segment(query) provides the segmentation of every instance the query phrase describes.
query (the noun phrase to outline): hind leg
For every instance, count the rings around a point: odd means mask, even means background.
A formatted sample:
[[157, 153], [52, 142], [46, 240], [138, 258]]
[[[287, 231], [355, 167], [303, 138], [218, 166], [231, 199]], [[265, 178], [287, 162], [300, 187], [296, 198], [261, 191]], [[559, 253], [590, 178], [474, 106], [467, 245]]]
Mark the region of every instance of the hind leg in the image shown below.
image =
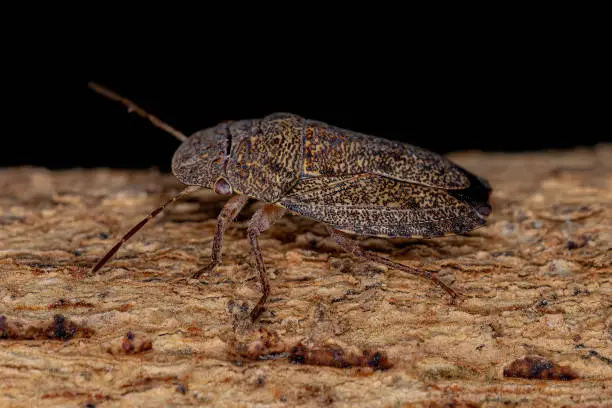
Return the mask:
[[446, 284], [438, 279], [436, 275], [429, 272], [418, 270], [399, 263], [394, 262], [384, 257], [375, 254], [361, 248], [358, 242], [345, 233], [328, 227], [331, 236], [345, 251], [357, 257], [383, 264], [392, 268], [398, 270], [430, 280], [443, 289], [451, 296], [453, 301], [460, 296], [456, 291]]

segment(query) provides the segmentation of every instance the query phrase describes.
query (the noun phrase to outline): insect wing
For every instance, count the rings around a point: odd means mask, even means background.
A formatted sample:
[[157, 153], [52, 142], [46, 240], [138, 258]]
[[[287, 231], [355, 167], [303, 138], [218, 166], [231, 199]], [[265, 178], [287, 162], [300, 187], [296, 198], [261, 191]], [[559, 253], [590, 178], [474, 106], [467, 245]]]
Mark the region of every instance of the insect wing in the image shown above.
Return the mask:
[[464, 233], [484, 225], [485, 221], [476, 209], [467, 202], [454, 196], [447, 190], [405, 182], [374, 174], [365, 173], [350, 176], [328, 177], [315, 177], [302, 179], [279, 203], [290, 211], [329, 225], [339, 230], [362, 235], [393, 237], [432, 237]]

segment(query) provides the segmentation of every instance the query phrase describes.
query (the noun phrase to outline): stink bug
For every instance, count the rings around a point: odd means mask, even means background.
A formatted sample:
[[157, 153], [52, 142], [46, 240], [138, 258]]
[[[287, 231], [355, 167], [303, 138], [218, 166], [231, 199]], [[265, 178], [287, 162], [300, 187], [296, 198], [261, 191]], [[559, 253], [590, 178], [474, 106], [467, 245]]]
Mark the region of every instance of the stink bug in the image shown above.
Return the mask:
[[147, 113], [129, 100], [95, 83], [89, 83], [90, 88], [111, 99], [118, 101], [176, 137], [182, 142], [172, 157], [172, 173], [186, 188], [154, 211], [133, 228], [94, 266], [92, 272], [97, 272], [128, 239], [168, 205], [200, 188], [210, 188], [220, 195], [231, 196], [218, 216], [210, 263], [190, 276], [194, 279], [220, 265], [224, 231], [250, 199], [264, 201], [265, 205], [253, 215], [248, 227], [248, 237], [262, 288], [262, 296], [251, 312], [251, 319], [256, 319], [264, 309], [271, 289], [257, 238], [288, 211], [323, 223], [333, 238], [344, 250], [357, 257], [383, 264], [395, 269], [431, 280], [455, 298], [459, 295], [433, 273], [415, 269], [362, 249], [353, 236], [428, 238], [465, 233], [485, 225], [491, 210], [489, 199], [492, 190], [487, 181], [471, 173], [442, 156], [415, 146], [343, 129], [288, 113], [274, 113], [262, 118], [226, 122], [196, 132], [188, 137]]

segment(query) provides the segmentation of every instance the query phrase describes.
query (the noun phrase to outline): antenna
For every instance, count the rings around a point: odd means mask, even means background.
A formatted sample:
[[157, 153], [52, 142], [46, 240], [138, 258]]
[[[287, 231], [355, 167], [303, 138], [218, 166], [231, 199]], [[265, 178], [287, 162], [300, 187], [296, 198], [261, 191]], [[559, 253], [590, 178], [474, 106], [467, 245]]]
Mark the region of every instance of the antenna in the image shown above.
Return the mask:
[[153, 211], [145, 218], [127, 232], [120, 241], [116, 243], [94, 267], [91, 271], [93, 273], [97, 272], [119, 249], [125, 242], [145, 225], [149, 221], [162, 211], [168, 206], [184, 196], [196, 191], [201, 188], [198, 186], [188, 186], [180, 192], [157, 208]]
[[89, 82], [88, 87], [98, 93], [112, 100], [118, 101], [127, 107], [129, 112], [135, 112], [140, 116], [150, 121], [157, 127], [173, 135], [182, 142], [187, 141], [187, 136], [181, 132], [173, 128], [156, 117], [148, 113], [134, 103], [130, 100], [94, 82]]

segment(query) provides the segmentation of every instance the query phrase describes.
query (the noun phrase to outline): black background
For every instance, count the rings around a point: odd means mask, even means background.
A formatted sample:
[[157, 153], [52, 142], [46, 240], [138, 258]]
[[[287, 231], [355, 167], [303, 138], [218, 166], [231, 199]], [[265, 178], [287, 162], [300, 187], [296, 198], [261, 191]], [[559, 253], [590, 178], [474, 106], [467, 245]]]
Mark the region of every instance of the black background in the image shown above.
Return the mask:
[[248, 30], [232, 33], [239, 38], [231, 41], [225, 32], [199, 30], [168, 39], [171, 30], [158, 25], [148, 32], [135, 27], [129, 19], [120, 28], [106, 23], [84, 31], [73, 30], [59, 37], [39, 37], [34, 48], [14, 44], [3, 75], [4, 122], [5, 126], [0, 166], [32, 165], [53, 168], [93, 167], [158, 168], [168, 172], [171, 158], [179, 142], [115, 102], [107, 100], [86, 87], [90, 79], [116, 91], [186, 134], [225, 120], [258, 117], [277, 111], [288, 111], [353, 130], [411, 143], [442, 153], [460, 150], [515, 151], [589, 146], [610, 139], [604, 89], [605, 52], [600, 48], [598, 26], [577, 30], [570, 24], [530, 28], [509, 24], [495, 31], [496, 22], [475, 29], [466, 25], [440, 33], [431, 27], [424, 31], [405, 30], [403, 25], [387, 36], [375, 37], [376, 29], [363, 27], [334, 38], [287, 38], [283, 30], [270, 32], [265, 39], [252, 39]]

